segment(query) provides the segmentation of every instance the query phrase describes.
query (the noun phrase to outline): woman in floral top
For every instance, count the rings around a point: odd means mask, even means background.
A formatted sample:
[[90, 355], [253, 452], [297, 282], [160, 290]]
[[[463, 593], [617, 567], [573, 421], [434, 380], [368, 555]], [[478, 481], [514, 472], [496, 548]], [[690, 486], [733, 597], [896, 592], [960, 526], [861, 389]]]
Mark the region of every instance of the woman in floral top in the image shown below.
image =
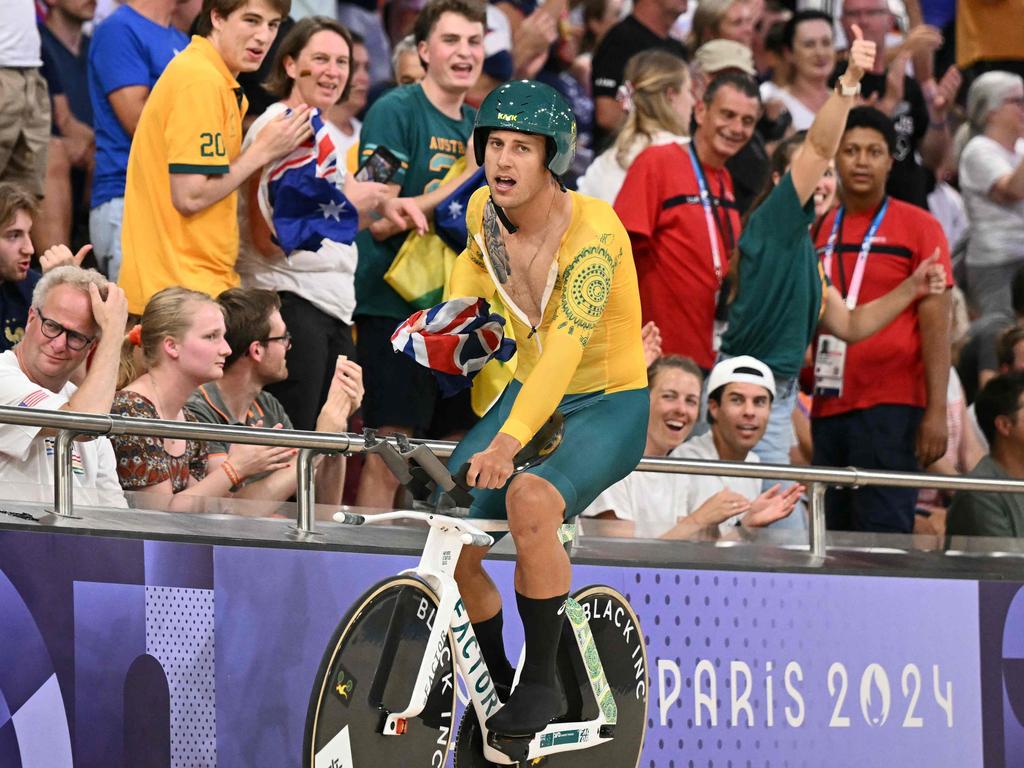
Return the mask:
[[[138, 376], [132, 361], [135, 352], [130, 347], [122, 363], [121, 382], [128, 381], [115, 395], [111, 412], [122, 416], [187, 421], [196, 421], [183, 407], [187, 399], [198, 386], [222, 378], [224, 362], [231, 350], [225, 340], [225, 323], [221, 307], [206, 294], [181, 288], [168, 288], [154, 295], [147, 304], [141, 323], [128, 335], [132, 344], [141, 346], [142, 358], [148, 370]], [[118, 475], [123, 488], [167, 495], [196, 496], [227, 496], [248, 476], [287, 467], [295, 453], [293, 449], [235, 444], [230, 448], [227, 460], [211, 475], [207, 475], [207, 452], [203, 442], [127, 435], [112, 436], [118, 467]], [[182, 506], [172, 502], [172, 508]]]

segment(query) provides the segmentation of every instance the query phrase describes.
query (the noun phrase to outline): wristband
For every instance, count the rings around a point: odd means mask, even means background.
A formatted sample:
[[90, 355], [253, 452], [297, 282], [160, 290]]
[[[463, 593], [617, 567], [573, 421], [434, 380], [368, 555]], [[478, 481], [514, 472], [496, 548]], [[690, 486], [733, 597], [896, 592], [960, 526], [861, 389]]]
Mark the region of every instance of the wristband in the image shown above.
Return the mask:
[[228, 460], [221, 463], [221, 467], [224, 471], [232, 485], [232, 488], [239, 487], [242, 483], [242, 479], [238, 472]]
[[841, 77], [837, 79], [835, 89], [838, 94], [845, 97], [850, 97], [859, 95], [861, 92], [861, 84], [859, 81], [853, 86], [846, 86]]

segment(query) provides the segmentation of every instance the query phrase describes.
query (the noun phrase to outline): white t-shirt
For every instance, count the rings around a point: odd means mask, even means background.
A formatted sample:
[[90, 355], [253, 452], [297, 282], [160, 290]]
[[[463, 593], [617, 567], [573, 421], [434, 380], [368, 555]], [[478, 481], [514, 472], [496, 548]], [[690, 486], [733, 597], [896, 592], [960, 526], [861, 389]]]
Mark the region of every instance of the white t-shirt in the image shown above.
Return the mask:
[[969, 225], [963, 199], [959, 192], [945, 181], [938, 181], [934, 189], [927, 197], [928, 207], [933, 216], [938, 220], [944, 231], [951, 250], [955, 248], [967, 230]]
[[658, 146], [674, 142], [684, 144], [689, 142], [689, 138], [660, 130], [653, 137], [650, 145], [643, 145], [638, 142], [634, 145], [635, 149], [627, 157], [627, 168], [622, 168], [617, 159], [617, 149], [614, 145], [599, 155], [590, 165], [577, 183], [577, 192], [603, 200], [613, 206], [625, 179], [628, 168], [639, 153], [649, 146]]
[[41, 67], [41, 41], [37, 26], [35, 4], [26, 0], [0, 0], [0, 55], [0, 67]]
[[809, 129], [814, 120], [816, 113], [807, 107], [787, 90], [776, 85], [769, 80], [760, 85], [760, 90], [762, 102], [766, 102], [770, 100], [777, 100], [782, 102], [791, 116], [793, 128], [796, 132]]
[[335, 145], [337, 152], [338, 161], [341, 166], [347, 166], [347, 158], [353, 146], [359, 144], [362, 122], [353, 117], [350, 120], [353, 127], [353, 131], [351, 135], [346, 134], [333, 122], [327, 121], [327, 125], [328, 131]]
[[[636, 538], [657, 538], [672, 528], [678, 521], [694, 511], [712, 496], [723, 490], [732, 490], [752, 500], [761, 494], [761, 480], [754, 478], [724, 477], [635, 471], [605, 491], [581, 514], [585, 517], [591, 517], [608, 510], [613, 510], [617, 518], [634, 521]], [[719, 456], [710, 431], [682, 444], [670, 453], [672, 457], [689, 459], [718, 460]], [[725, 533], [737, 523], [735, 517], [720, 524], [720, 532]], [[745, 462], [760, 463], [757, 455], [750, 451]]]
[[[260, 208], [259, 214], [249, 210], [247, 193], [238, 195], [240, 250], [236, 268], [244, 287], [291, 292], [307, 300], [323, 312], [350, 325], [355, 305], [354, 279], [358, 256], [356, 245], [323, 240], [318, 251], [294, 251], [285, 258], [265, 259], [252, 243], [249, 226], [250, 216], [261, 214], [273, 232], [271, 207], [269, 203], [268, 180], [270, 167], [263, 169], [258, 196]], [[252, 124], [243, 142], [243, 152], [268, 122], [285, 111], [286, 107], [282, 102], [274, 103]], [[344, 168], [344, 155], [339, 151], [338, 157], [339, 167]]]
[[991, 138], [981, 135], [971, 139], [962, 152], [959, 167], [959, 182], [970, 225], [970, 232], [967, 248], [967, 263], [973, 266], [995, 266], [1024, 260], [1024, 199], [1008, 204], [997, 203], [987, 195], [998, 179], [1013, 172], [1024, 160], [1024, 153], [1019, 142], [1016, 151], [1010, 151]]
[[[5, 484], [19, 484], [14, 494], [20, 500], [52, 501], [54, 481], [54, 438], [38, 438], [39, 427], [0, 424], [0, 476]], [[109, 438], [102, 437], [87, 441], [75, 441], [72, 446], [72, 475], [75, 487], [74, 503], [96, 506], [128, 507], [117, 477], [116, 460]], [[68, 382], [58, 394], [32, 382], [21, 369], [14, 351], [9, 350], [0, 354], [0, 405], [51, 410], [59, 410], [76, 391], [76, 386]]]

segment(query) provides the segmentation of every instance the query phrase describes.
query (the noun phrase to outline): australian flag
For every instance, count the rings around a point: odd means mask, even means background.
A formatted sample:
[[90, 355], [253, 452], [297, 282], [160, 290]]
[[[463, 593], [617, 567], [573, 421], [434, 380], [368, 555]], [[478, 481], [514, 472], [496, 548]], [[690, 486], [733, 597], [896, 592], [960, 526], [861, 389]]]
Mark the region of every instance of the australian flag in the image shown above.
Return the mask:
[[398, 327], [392, 336], [392, 345], [395, 351], [404, 353], [421, 365], [430, 368], [437, 379], [443, 396], [449, 397], [470, 386], [472, 379], [492, 357], [506, 362], [513, 356], [516, 346], [514, 340], [504, 337], [504, 318], [491, 312], [488, 302], [484, 298], [469, 297], [449, 300], [429, 309], [416, 312]]
[[287, 156], [273, 165], [268, 175], [268, 194], [277, 241], [286, 254], [297, 250], [318, 251], [324, 239], [351, 245], [358, 231], [358, 212], [343, 193], [344, 171], [339, 168], [337, 152], [326, 125], [317, 110], [313, 110], [310, 117], [313, 136]]
[[466, 246], [468, 234], [466, 220], [466, 211], [470, 199], [475, 191], [486, 184], [483, 167], [481, 167], [434, 209], [435, 230], [448, 247], [457, 253], [461, 252]]

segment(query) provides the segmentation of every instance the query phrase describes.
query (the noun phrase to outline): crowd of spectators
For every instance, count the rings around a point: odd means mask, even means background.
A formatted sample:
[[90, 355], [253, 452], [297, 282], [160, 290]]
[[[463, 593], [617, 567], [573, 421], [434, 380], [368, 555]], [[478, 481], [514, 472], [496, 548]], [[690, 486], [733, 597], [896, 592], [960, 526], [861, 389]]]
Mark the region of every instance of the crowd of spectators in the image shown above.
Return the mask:
[[[430, 373], [391, 349], [391, 333], [419, 306], [395, 285], [391, 270], [403, 249], [439, 243], [435, 212], [456, 220], [483, 179], [471, 139], [476, 103], [510, 78], [537, 79], [561, 92], [577, 117], [576, 158], [563, 183], [612, 204], [629, 234], [638, 277], [650, 377], [649, 455], [1024, 478], [1024, 444], [1018, 424], [1024, 357], [1024, 45], [1018, 33], [1024, 0], [956, 4], [955, 15], [901, 0], [545, 0], [422, 0], [340, 1], [329, 16], [301, 16], [288, 0], [128, 0], [98, 5], [94, 0], [0, 0], [0, 363], [4, 405], [336, 432], [363, 426], [411, 436], [457, 439], [482, 413], [470, 392], [444, 399]], [[188, 497], [233, 496], [274, 504], [295, 493], [292, 450], [121, 436], [74, 443], [75, 481], [121, 506], [121, 488], [165, 495], [171, 508], [194, 508]], [[736, 527], [805, 525], [800, 486], [637, 473], [602, 494], [587, 514], [618, 520], [625, 535], [730, 536]], [[1021, 501], [1017, 496], [925, 494], [909, 489], [860, 488], [828, 491], [828, 525], [834, 530], [943, 533], [961, 533], [1022, 536]], [[397, 480], [371, 455], [345, 491], [345, 460], [325, 457], [316, 467], [317, 499], [386, 508], [396, 502]], [[0, 474], [17, 483], [51, 482], [53, 439], [45, 430], [0, 425]]]

